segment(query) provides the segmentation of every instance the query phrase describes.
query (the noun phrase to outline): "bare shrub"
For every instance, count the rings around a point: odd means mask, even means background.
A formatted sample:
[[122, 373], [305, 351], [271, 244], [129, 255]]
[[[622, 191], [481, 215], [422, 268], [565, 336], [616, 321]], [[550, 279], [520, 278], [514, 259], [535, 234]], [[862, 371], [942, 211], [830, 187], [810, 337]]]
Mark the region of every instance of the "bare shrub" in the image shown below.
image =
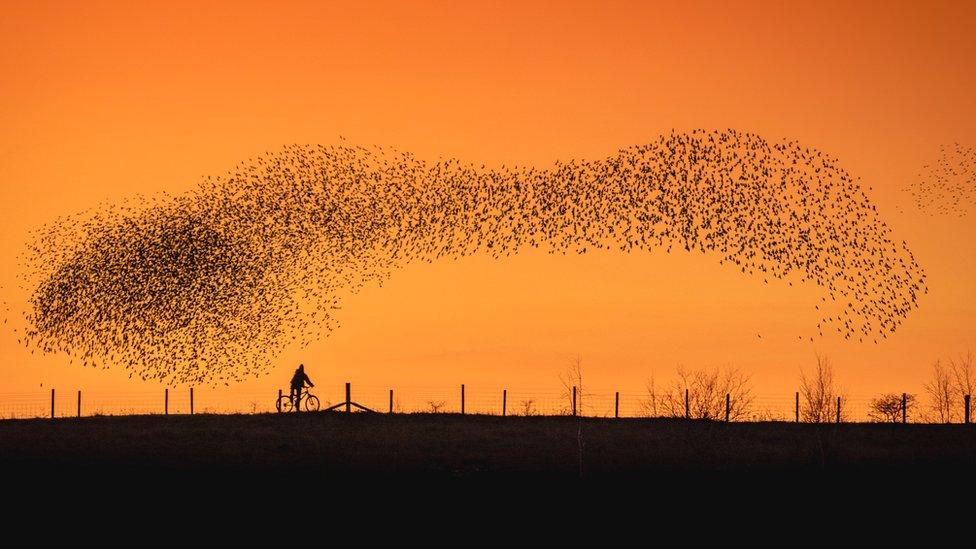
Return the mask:
[[646, 392], [645, 396], [639, 403], [639, 415], [646, 417], [659, 417], [661, 405], [660, 396], [657, 391], [653, 374], [646, 384]]
[[729, 395], [729, 417], [731, 421], [748, 417], [753, 400], [750, 377], [733, 367], [688, 370], [680, 365], [677, 369], [678, 378], [661, 400], [662, 412], [672, 417], [685, 417], [687, 411], [688, 417], [698, 419], [724, 419], [726, 407], [726, 395]]
[[957, 418], [957, 391], [951, 370], [943, 366], [939, 359], [934, 363], [930, 380], [924, 384], [924, 388], [929, 398], [925, 419], [930, 422], [937, 423], [951, 423]]
[[[800, 391], [804, 404], [801, 408], [801, 418], [806, 422], [822, 423], [835, 421], [837, 416], [837, 401], [839, 396], [843, 402], [843, 395], [835, 383], [833, 367], [828, 358], [816, 354], [816, 370], [809, 376], [801, 369], [801, 383]], [[841, 420], [847, 419], [848, 414], [841, 404]]]
[[[950, 359], [950, 370], [951, 370], [957, 398], [959, 403], [963, 403], [963, 410], [960, 414], [965, 415], [965, 395], [971, 395], [976, 387], [976, 367], [973, 362], [973, 353], [967, 352], [966, 356], [960, 357], [958, 361]], [[969, 405], [972, 406], [972, 401]]]
[[562, 387], [561, 400], [566, 403], [563, 413], [568, 415], [572, 413], [573, 395], [573, 388], [576, 387], [576, 407], [578, 415], [582, 416], [586, 413], [583, 411], [592, 408], [589, 403], [589, 397], [592, 395], [586, 389], [584, 384], [583, 371], [581, 357], [578, 355], [571, 360], [566, 371], [558, 375]]
[[[887, 393], [872, 399], [870, 406], [869, 415], [870, 419], [877, 422], [891, 422], [896, 423], [902, 421], [903, 413], [903, 395], [894, 393]], [[916, 405], [916, 399], [915, 395], [909, 394], [904, 396], [905, 402], [905, 415], [910, 416]]]

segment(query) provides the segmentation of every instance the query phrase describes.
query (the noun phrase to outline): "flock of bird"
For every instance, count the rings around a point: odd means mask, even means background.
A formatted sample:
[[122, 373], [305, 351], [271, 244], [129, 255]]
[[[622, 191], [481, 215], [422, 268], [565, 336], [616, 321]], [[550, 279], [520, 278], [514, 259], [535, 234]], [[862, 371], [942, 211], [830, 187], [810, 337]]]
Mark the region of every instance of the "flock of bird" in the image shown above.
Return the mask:
[[933, 163], [923, 166], [917, 180], [906, 186], [904, 190], [910, 194], [920, 210], [931, 215], [965, 217], [971, 208], [976, 206], [976, 148], [962, 145], [957, 142], [950, 146], [941, 146], [939, 158]]
[[705, 252], [751, 276], [814, 282], [821, 288], [819, 333], [875, 341], [893, 332], [925, 292], [925, 275], [904, 242], [897, 242], [858, 182], [826, 154], [793, 141], [770, 142], [757, 135], [734, 131], [699, 131], [663, 135], [649, 144], [629, 147], [600, 160], [558, 162], [546, 167], [486, 167], [450, 159], [426, 161], [388, 147], [349, 145], [291, 145], [243, 162], [224, 176], [207, 178], [186, 195], [140, 198], [62, 218], [37, 230], [27, 249], [24, 281], [30, 294], [25, 344], [48, 353], [61, 352], [86, 365], [127, 367], [131, 376], [177, 383], [228, 384], [268, 372], [276, 355], [288, 345], [304, 345], [335, 330], [342, 296], [385, 278], [405, 263], [486, 253], [498, 258], [530, 248], [543, 248], [552, 253], [584, 253], [593, 249]]

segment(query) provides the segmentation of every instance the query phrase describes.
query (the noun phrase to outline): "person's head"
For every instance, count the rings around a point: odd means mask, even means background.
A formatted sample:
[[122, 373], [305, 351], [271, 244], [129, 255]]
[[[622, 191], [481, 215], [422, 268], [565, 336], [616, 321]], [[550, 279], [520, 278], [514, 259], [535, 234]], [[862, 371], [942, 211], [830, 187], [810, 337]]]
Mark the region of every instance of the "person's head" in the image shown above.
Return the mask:
[[302, 364], [301, 363], [297, 369], [297, 372], [301, 372], [300, 373], [304, 371], [304, 365]]

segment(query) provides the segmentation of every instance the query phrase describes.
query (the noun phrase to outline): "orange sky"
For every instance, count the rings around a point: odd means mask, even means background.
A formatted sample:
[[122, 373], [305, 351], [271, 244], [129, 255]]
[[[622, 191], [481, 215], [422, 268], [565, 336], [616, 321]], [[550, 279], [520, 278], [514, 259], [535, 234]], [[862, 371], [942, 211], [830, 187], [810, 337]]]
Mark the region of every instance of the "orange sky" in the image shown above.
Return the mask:
[[430, 159], [442, 155], [491, 164], [547, 164], [556, 159], [597, 158], [674, 130], [739, 128], [775, 140], [791, 137], [830, 153], [862, 180], [898, 239], [905, 239], [926, 271], [930, 292], [892, 338], [879, 345], [848, 343], [828, 337], [809, 343], [795, 338], [816, 323], [814, 289], [763, 284], [708, 256], [597, 253], [562, 257], [538, 253], [497, 261], [484, 257], [408, 266], [381, 288], [372, 286], [343, 303], [342, 328], [312, 348], [286, 350], [271, 377], [235, 388], [244, 393], [282, 387], [299, 360], [318, 384], [337, 388], [342, 381], [378, 386], [556, 387], [570, 356], [580, 354], [595, 390], [641, 391], [648, 376], [667, 382], [679, 362], [691, 367], [732, 364], [752, 374], [757, 394], [793, 394], [800, 367], [812, 365], [815, 351], [829, 355], [849, 393], [867, 396], [883, 391], [919, 391], [933, 361], [976, 349], [975, 211], [964, 219], [936, 219], [913, 212], [900, 190], [945, 143], [976, 144], [976, 6], [971, 2], [473, 2], [306, 3], [254, 2], [211, 3], [6, 2], [0, 25], [0, 224], [0, 285], [12, 319], [0, 336], [0, 392], [58, 388], [115, 391], [154, 390], [158, 385], [129, 381], [122, 371], [84, 370], [57, 356], [39, 357], [19, 346], [12, 330], [26, 296], [16, 288], [17, 259], [30, 229], [72, 212], [139, 194], [186, 191], [207, 174], [221, 174], [241, 160], [288, 143], [334, 143], [340, 134], [353, 143], [392, 145]]

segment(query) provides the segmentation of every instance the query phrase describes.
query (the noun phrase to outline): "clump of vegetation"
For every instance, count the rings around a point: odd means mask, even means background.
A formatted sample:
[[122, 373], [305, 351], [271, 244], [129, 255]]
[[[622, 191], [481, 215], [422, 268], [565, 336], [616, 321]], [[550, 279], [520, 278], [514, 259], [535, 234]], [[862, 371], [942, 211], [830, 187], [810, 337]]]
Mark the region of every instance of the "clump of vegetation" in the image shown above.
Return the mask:
[[[833, 366], [827, 358], [818, 354], [816, 358], [816, 370], [808, 376], [805, 372], [801, 370], [801, 382], [800, 393], [804, 404], [801, 408], [801, 417], [805, 422], [822, 423], [835, 421], [838, 415], [838, 399], [844, 401], [844, 396], [836, 386], [834, 375]], [[848, 418], [848, 412], [841, 407], [839, 416], [842, 421]]]
[[646, 384], [646, 395], [639, 403], [639, 415], [643, 417], [660, 417], [659, 409], [660, 399], [656, 389], [654, 377], [653, 374]]
[[951, 423], [964, 417], [965, 413], [964, 400], [966, 395], [972, 395], [976, 385], [976, 368], [973, 363], [973, 355], [970, 351], [965, 357], [961, 357], [957, 360], [950, 359], [948, 366], [943, 366], [941, 360], [935, 360], [930, 380], [923, 385], [928, 397], [928, 402], [923, 417], [925, 421], [936, 423]]
[[872, 399], [870, 406], [869, 416], [873, 421], [880, 422], [891, 422], [896, 423], [909, 417], [916, 406], [916, 396], [912, 394], [907, 394], [903, 395], [894, 393], [887, 393]]
[[695, 419], [724, 419], [726, 411], [726, 398], [728, 398], [730, 420], [744, 419], [749, 415], [753, 400], [750, 376], [732, 367], [725, 367], [689, 369], [679, 366], [677, 370], [677, 379], [663, 396], [661, 403], [666, 416], [675, 417], [687, 417]]
[[575, 387], [575, 403], [577, 414], [581, 416], [585, 415], [584, 411], [593, 408], [589, 405], [591, 393], [587, 391], [586, 386], [584, 383], [582, 361], [581, 356], [577, 355], [574, 359], [571, 360], [565, 372], [560, 374], [559, 379], [562, 387], [561, 400], [566, 403], [562, 409], [562, 413], [569, 416], [573, 411], [574, 389]]

